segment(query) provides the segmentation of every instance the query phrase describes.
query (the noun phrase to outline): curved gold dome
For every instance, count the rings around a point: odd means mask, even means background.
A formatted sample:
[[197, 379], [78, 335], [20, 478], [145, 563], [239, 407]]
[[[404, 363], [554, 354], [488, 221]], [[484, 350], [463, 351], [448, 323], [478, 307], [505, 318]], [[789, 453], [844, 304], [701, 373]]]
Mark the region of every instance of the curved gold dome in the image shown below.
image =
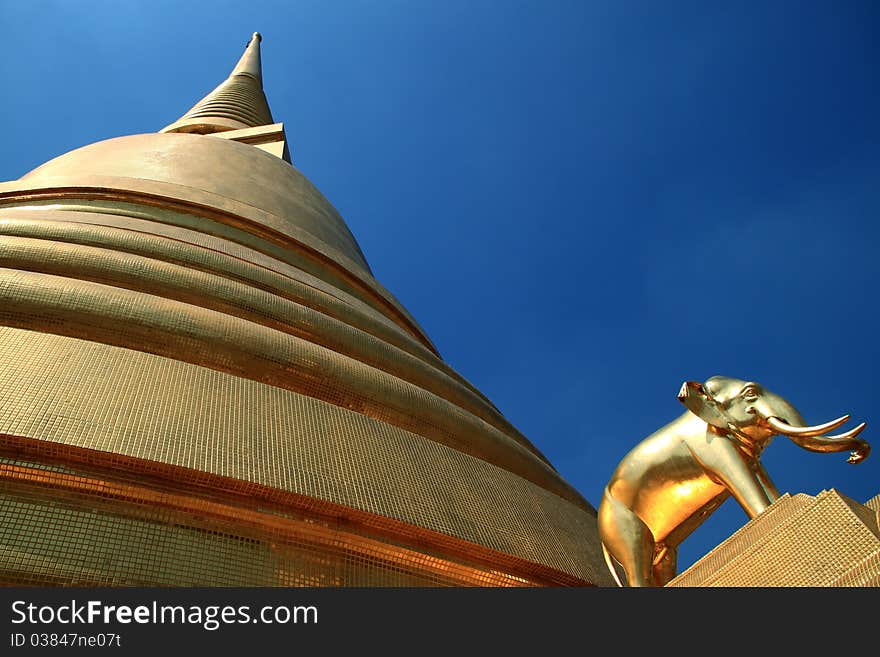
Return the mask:
[[[0, 545], [0, 580], [12, 583], [262, 585], [582, 585], [610, 583], [601, 559], [594, 509], [484, 395], [441, 359], [428, 337], [392, 294], [374, 279], [354, 237], [332, 204], [289, 162], [283, 130], [278, 124], [202, 133], [169, 131], [110, 139], [64, 154], [12, 182], [0, 184], [0, 399]], [[236, 74], [257, 80], [259, 39], [254, 38]], [[200, 120], [230, 108], [213, 103], [186, 115]]]
[[[280, 159], [252, 146], [231, 140], [184, 133], [153, 133], [120, 137], [91, 144], [64, 154], [40, 166], [21, 178], [27, 182], [51, 181], [56, 185], [75, 184], [91, 176], [125, 178], [184, 186], [221, 197], [232, 202], [249, 205], [265, 213], [258, 223], [294, 239], [301, 237], [317, 247], [316, 240], [322, 242], [326, 253], [341, 255], [342, 264], [356, 265], [360, 273], [369, 274], [369, 268], [357, 243], [340, 215], [327, 199], [294, 167]], [[118, 181], [117, 186], [125, 189], [125, 181]]]
[[[372, 275], [358, 245], [342, 218], [325, 197], [292, 165], [253, 146], [228, 139], [184, 133], [155, 133], [120, 137], [92, 144], [59, 156], [23, 176], [16, 188], [19, 197], [25, 194], [35, 203], [58, 205], [58, 198], [63, 198], [68, 209], [118, 212], [125, 203], [179, 210], [176, 217], [167, 220], [183, 225], [193, 224], [274, 255], [379, 309], [433, 351], [433, 345], [414, 319]], [[214, 225], [192, 219], [200, 214], [210, 218]]]

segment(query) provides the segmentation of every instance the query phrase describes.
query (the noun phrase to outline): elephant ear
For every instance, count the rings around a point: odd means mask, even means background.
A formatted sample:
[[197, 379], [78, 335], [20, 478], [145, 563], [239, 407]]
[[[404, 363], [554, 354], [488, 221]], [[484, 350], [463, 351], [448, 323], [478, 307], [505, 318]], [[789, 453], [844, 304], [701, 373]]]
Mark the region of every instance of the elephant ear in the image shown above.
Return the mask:
[[679, 392], [678, 399], [693, 413], [709, 424], [725, 431], [729, 431], [733, 425], [732, 419], [725, 413], [718, 403], [699, 382], [686, 381]]

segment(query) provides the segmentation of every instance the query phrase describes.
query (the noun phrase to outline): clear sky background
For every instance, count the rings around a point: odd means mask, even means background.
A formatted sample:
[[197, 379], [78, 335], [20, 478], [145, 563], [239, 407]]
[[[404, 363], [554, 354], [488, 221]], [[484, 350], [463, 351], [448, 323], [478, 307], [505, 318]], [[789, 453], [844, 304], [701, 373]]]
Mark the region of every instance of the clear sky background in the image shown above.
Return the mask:
[[[878, 452], [854, 467], [840, 454], [809, 453], [778, 436], [762, 459], [781, 491], [815, 494], [831, 486], [861, 502], [880, 492], [880, 404], [877, 381], [880, 316], [877, 297], [880, 196], [880, 6], [875, 2], [706, 2], [416, 0], [247, 2], [0, 1], [0, 127], [0, 180], [12, 180], [61, 153], [105, 138], [157, 130], [173, 121], [228, 75], [253, 31], [261, 31], [265, 88], [275, 119], [285, 123], [294, 163], [344, 215], [378, 278], [422, 324], [448, 362], [481, 389], [595, 507], [615, 465], [635, 443], [684, 412], [675, 396], [682, 381], [720, 374], [759, 381], [796, 404], [808, 422], [823, 422], [847, 412], [870, 423], [864, 435]], [[731, 499], [680, 547], [682, 570], [746, 522], [746, 515]]]

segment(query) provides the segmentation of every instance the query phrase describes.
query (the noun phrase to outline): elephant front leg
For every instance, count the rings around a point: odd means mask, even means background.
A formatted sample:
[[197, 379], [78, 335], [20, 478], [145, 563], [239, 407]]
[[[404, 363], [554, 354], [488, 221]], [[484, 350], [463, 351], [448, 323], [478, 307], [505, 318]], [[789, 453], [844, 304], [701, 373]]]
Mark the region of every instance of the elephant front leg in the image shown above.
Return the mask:
[[778, 493], [760, 463], [756, 460], [747, 459], [744, 454], [737, 449], [730, 438], [726, 436], [707, 432], [706, 441], [697, 448], [691, 447], [693, 454], [711, 477], [727, 488], [749, 517], [753, 518], [765, 510], [778, 497]]
[[780, 498], [780, 494], [763, 465], [757, 460], [754, 465], [754, 470], [760, 484], [764, 490], [771, 504]]

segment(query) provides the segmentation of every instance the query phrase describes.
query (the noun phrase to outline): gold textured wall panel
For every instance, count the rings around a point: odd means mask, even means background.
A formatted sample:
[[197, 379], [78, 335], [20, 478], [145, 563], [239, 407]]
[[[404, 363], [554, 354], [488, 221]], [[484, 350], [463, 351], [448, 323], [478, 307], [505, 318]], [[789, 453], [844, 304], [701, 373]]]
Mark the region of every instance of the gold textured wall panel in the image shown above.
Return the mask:
[[220, 499], [210, 500], [159, 488], [109, 480], [81, 468], [52, 467], [0, 457], [0, 579], [21, 585], [72, 584], [76, 585], [309, 586], [531, 586], [547, 583], [541, 576], [529, 578], [416, 551], [357, 533], [355, 527], [342, 530], [314, 518], [249, 510]]
[[[0, 207], [0, 235], [18, 236], [105, 248], [177, 264], [191, 269], [228, 277], [265, 290], [312, 308], [367, 332], [408, 352], [447, 369], [448, 374], [453, 375], [451, 369], [421, 343], [386, 316], [377, 312], [361, 300], [296, 267], [235, 242], [161, 222], [153, 217], [156, 212], [143, 213], [151, 219], [136, 218], [127, 214], [111, 215], [96, 211], [92, 206], [74, 205], [84, 209], [71, 211], [48, 204], [20, 208]], [[127, 213], [138, 211], [126, 208]]]
[[[366, 311], [356, 314], [326, 295], [316, 295], [311, 287], [299, 285], [300, 295], [283, 294], [287, 279], [276, 280], [273, 288], [263, 281], [230, 274], [229, 269], [240, 270], [238, 261], [220, 259], [225, 269], [203, 263], [195, 258], [219, 260], [213, 252], [186, 248], [177, 241], [163, 240], [172, 248], [156, 253], [156, 239], [147, 239], [135, 233], [132, 240], [119, 239], [119, 231], [104, 231], [91, 227], [79, 232], [77, 224], [17, 219], [14, 211], [6, 210], [0, 222], [0, 267], [47, 273], [103, 283], [182, 301], [234, 315], [297, 335], [417, 384], [477, 415], [533, 451], [533, 447], [484, 397], [439, 359], [403, 334], [392, 334], [411, 350], [406, 351], [381, 339], [390, 337], [383, 324], [373, 320], [364, 331], [353, 326], [359, 318], [374, 319], [378, 313]], [[154, 245], [150, 258], [138, 255], [141, 241]], [[96, 248], [84, 245], [85, 241], [113, 248]], [[328, 315], [328, 309], [345, 320]], [[316, 302], [314, 296], [322, 297], [324, 303]]]
[[[264, 210], [216, 194], [169, 182], [105, 176], [88, 176], [81, 179], [76, 186], [69, 186], [67, 179], [50, 176], [46, 178], [36, 178], [38, 182], [0, 183], [0, 208], [25, 208], [41, 206], [55, 209], [127, 214], [169, 224], [189, 228], [245, 246], [292, 265], [360, 299], [396, 323], [436, 352], [428, 337], [406, 310], [384, 287], [355, 261], [289, 222], [284, 224], [284, 230], [272, 228], [267, 225], [283, 221]], [[237, 143], [211, 137], [216, 144]], [[277, 161], [273, 156], [263, 153], [264, 157]], [[280, 161], [278, 166], [289, 166]]]
[[[510, 431], [509, 425], [491, 405], [457, 380], [403, 351], [351, 326], [282, 297], [228, 279], [160, 261], [101, 249], [41, 240], [6, 236], [0, 238], [0, 267], [52, 274], [139, 291], [231, 315], [302, 338], [409, 381], [473, 413], [504, 432]], [[520, 436], [511, 431], [513, 439], [524, 442]]]
[[[0, 579], [17, 584], [243, 586], [533, 586], [547, 583], [543, 573], [521, 576], [409, 549], [380, 538], [367, 536], [354, 525], [343, 530], [323, 520], [271, 509], [255, 511], [232, 504], [228, 498], [204, 499], [153, 482], [150, 488], [128, 481], [120, 481], [80, 468], [48, 466], [0, 457]], [[509, 560], [505, 565], [515, 570], [529, 567]]]
[[554, 568], [590, 582], [604, 581], [596, 537], [595, 515], [503, 469], [430, 440], [338, 406], [283, 389], [163, 357], [67, 337], [3, 327], [0, 331], [0, 395], [7, 400], [0, 414], [0, 434], [34, 438], [188, 468], [332, 502], [423, 527]]
[[0, 271], [0, 324], [45, 330], [142, 350], [217, 369], [317, 397], [426, 436], [509, 469], [577, 503], [583, 503], [548, 464], [510, 438], [464, 410], [428, 392], [347, 357], [291, 335], [221, 313], [159, 297], [110, 286], [36, 273], [4, 269]]
[[[138, 217], [169, 226], [193, 229], [206, 236], [220, 238], [230, 247], [244, 247], [264, 258], [281, 262], [323, 282], [324, 290], [338, 290], [373, 308], [431, 348], [430, 342], [415, 322], [379, 283], [341, 253], [325, 246], [307, 233], [293, 234], [296, 239], [264, 228], [258, 221], [263, 218], [261, 214], [247, 221], [230, 214], [229, 200], [210, 196], [199, 201], [221, 204], [217, 207], [183, 203], [171, 198], [156, 196], [158, 192], [170, 194], [191, 189], [170, 184], [102, 177], [92, 182], [99, 185], [115, 185], [119, 188], [85, 187], [72, 189], [51, 187], [25, 191], [18, 190], [4, 194], [4, 185], [0, 183], [0, 206], [7, 210], [34, 210], [42, 208], [50, 210], [113, 214], [134, 218]], [[134, 192], [129, 187], [144, 188], [152, 193]], [[249, 205], [230, 209], [253, 210]], [[146, 234], [160, 233], [151, 229]]]
[[854, 565], [850, 566], [844, 573], [835, 579], [831, 586], [838, 587], [880, 587], [880, 551], [877, 551]]
[[813, 497], [802, 494], [794, 496], [785, 495], [687, 570], [671, 581], [667, 586], [676, 587], [710, 586], [763, 587], [875, 586], [880, 584], [880, 532], [877, 515], [873, 510], [850, 499], [832, 489]]

